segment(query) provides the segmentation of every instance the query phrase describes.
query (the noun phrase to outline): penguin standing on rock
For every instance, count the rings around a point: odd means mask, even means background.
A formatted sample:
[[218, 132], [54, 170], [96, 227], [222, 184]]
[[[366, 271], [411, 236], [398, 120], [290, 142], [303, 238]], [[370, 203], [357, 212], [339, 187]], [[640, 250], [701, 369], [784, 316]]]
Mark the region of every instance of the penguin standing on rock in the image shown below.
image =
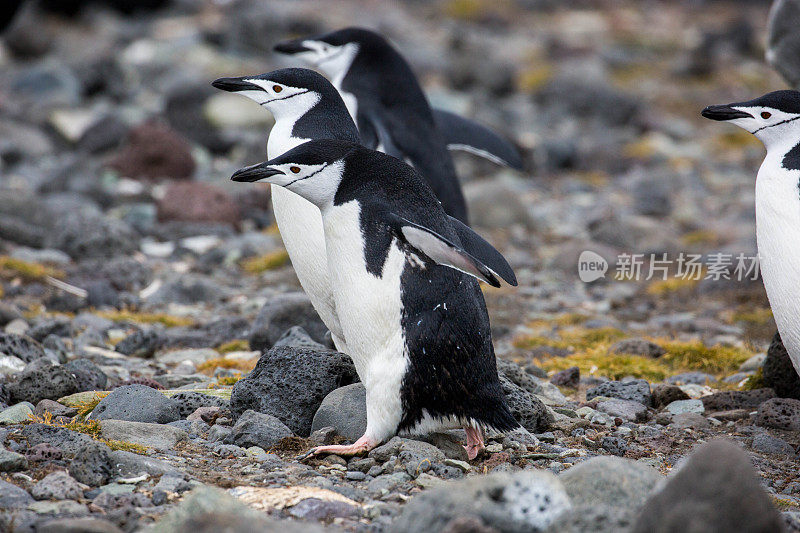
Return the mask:
[[359, 376], [366, 387], [367, 430], [354, 444], [316, 447], [309, 454], [330, 453], [349, 455], [367, 452], [399, 431], [418, 433], [461, 427], [466, 428], [468, 457], [475, 458], [483, 448], [483, 429], [506, 431], [520, 427], [507, 406], [497, 372], [488, 315], [478, 279], [499, 287], [501, 279], [516, 286], [514, 272], [499, 252], [463, 223], [447, 215], [420, 175], [400, 160], [351, 142], [323, 140], [308, 142], [268, 162], [241, 169], [232, 176], [233, 181], [265, 181], [287, 189], [315, 204], [322, 213], [330, 281], [340, 323]]
[[[334, 139], [359, 143], [360, 139], [358, 131], [339, 94], [326, 78], [310, 69], [288, 68], [254, 76], [218, 79], [211, 83], [216, 88], [246, 96], [269, 110], [276, 119], [267, 141], [267, 157], [273, 158], [309, 140]], [[319, 209], [310, 202], [286, 188], [274, 187], [272, 191], [273, 211], [283, 242], [299, 280], [317, 312], [330, 331], [336, 348], [343, 353], [349, 353], [336, 312], [328, 274], [322, 220]]]
[[755, 189], [756, 219], [756, 233], [760, 267], [766, 291], [781, 338], [796, 371], [800, 374], [800, 91], [784, 90], [769, 93], [757, 99], [739, 103], [709, 106], [702, 111], [703, 116], [713, 120], [730, 122], [750, 132], [763, 142], [768, 151], [757, 175]]
[[463, 150], [482, 156], [494, 162], [522, 169], [522, 161], [517, 148], [481, 125], [448, 112], [432, 109], [408, 63], [382, 36], [366, 29], [347, 28], [323, 35], [281, 42], [275, 46], [275, 51], [297, 57], [322, 70], [340, 92], [359, 129], [363, 144], [408, 162], [425, 178], [447, 213], [467, 224], [467, 208], [448, 149]]

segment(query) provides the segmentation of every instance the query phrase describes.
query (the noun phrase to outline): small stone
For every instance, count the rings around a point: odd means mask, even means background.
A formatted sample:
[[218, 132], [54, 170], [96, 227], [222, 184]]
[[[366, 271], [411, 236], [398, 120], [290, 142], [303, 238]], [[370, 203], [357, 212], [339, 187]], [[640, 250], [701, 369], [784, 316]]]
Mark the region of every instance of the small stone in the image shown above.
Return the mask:
[[167, 450], [172, 448], [179, 442], [187, 439], [189, 435], [184, 431], [167, 425], [119, 420], [102, 420], [101, 425], [101, 434], [104, 439], [125, 441], [161, 450]]
[[289, 514], [296, 518], [307, 520], [322, 521], [320, 520], [329, 521], [338, 518], [345, 518], [358, 517], [360, 514], [359, 508], [345, 502], [324, 500], [316, 498], [306, 498], [290, 508]]
[[470, 464], [465, 461], [458, 460], [454, 459], [450, 459], [448, 458], [443, 461], [444, 464], [448, 466], [452, 466], [457, 468], [464, 472], [469, 472], [472, 468]]
[[649, 383], [645, 380], [641, 379], [634, 379], [625, 381], [611, 381], [603, 383], [596, 387], [588, 390], [586, 394], [587, 401], [595, 397], [602, 396], [626, 400], [630, 400], [638, 402], [645, 406], [651, 405], [652, 401]]
[[675, 385], [665, 384], [657, 384], [652, 391], [653, 407], [659, 408], [667, 405], [675, 401], [686, 400], [690, 399], [688, 395], [679, 387]]
[[576, 465], [560, 474], [559, 478], [562, 482], [574, 505], [592, 505], [603, 504], [622, 507], [639, 507], [663, 478], [659, 472], [652, 468], [636, 461], [614, 457], [596, 457]]
[[345, 476], [347, 480], [356, 481], [362, 481], [366, 478], [366, 474], [364, 472], [358, 471], [347, 471]]
[[698, 399], [690, 399], [686, 400], [680, 400], [672, 402], [665, 407], [666, 411], [674, 415], [690, 412], [692, 413], [703, 414], [705, 410], [703, 402]]
[[684, 412], [672, 416], [671, 420], [669, 423], [670, 426], [680, 429], [710, 429], [710, 422], [703, 416], [694, 412]]
[[793, 431], [800, 431], [800, 400], [785, 398], [772, 398], [762, 403], [758, 408], [755, 423], [760, 426]]
[[0, 479], [0, 509], [5, 511], [24, 508], [35, 501], [28, 492], [16, 485], [12, 484]]
[[76, 500], [82, 498], [84, 490], [89, 488], [83, 485], [70, 476], [66, 471], [56, 471], [46, 476], [34, 485], [31, 493], [36, 500], [57, 500], [72, 499]]
[[628, 449], [628, 445], [624, 438], [613, 436], [604, 436], [601, 441], [601, 447], [613, 455], [621, 457], [625, 455], [625, 453]]
[[790, 444], [783, 440], [772, 436], [767, 433], [760, 433], [753, 438], [752, 447], [753, 449], [767, 454], [784, 455], [788, 455], [792, 456], [796, 453], [794, 449]]
[[355, 383], [337, 389], [329, 393], [323, 400], [313, 419], [311, 428], [312, 432], [323, 427], [333, 427], [338, 434], [354, 442], [364, 434], [367, 425], [366, 406], [366, 389], [362, 383]]
[[75, 458], [69, 464], [69, 474], [78, 481], [87, 485], [94, 487], [104, 485], [108, 482], [112, 475], [114, 469], [114, 465], [110, 455], [110, 449], [104, 444], [93, 441], [77, 451]]
[[743, 363], [740, 365], [739, 370], [741, 372], [754, 372], [762, 367], [766, 358], [766, 353], [759, 353], [749, 358]]
[[756, 409], [759, 405], [768, 400], [775, 397], [774, 390], [767, 388], [742, 391], [725, 391], [719, 392], [700, 398], [706, 410], [711, 411], [721, 411], [737, 409]]
[[95, 420], [118, 420], [164, 424], [181, 419], [180, 411], [178, 403], [166, 397], [155, 389], [142, 385], [129, 385], [114, 389], [110, 394], [101, 400], [88, 417]]
[[629, 338], [617, 342], [609, 348], [609, 353], [614, 354], [625, 354], [656, 358], [660, 357], [667, 352], [664, 348], [646, 339], [640, 338]]
[[0, 472], [14, 472], [28, 469], [28, 461], [25, 456], [15, 452], [7, 450], [1, 447], [0, 448]]
[[699, 372], [685, 372], [667, 378], [664, 381], [669, 384], [682, 385], [692, 384], [697, 385], [705, 385], [715, 381], [715, 377], [707, 373]]
[[0, 425], [9, 425], [22, 423], [29, 420], [31, 415], [33, 415], [34, 411], [32, 405], [27, 402], [22, 402], [7, 408], [0, 412]]
[[38, 402], [34, 410], [34, 414], [39, 417], [43, 416], [47, 412], [48, 412], [55, 417], [60, 416], [71, 417], [78, 413], [76, 408], [66, 406], [53, 400], [45, 399]]
[[328, 445], [333, 444], [335, 438], [337, 434], [335, 428], [331, 427], [323, 427], [314, 431], [310, 434], [309, 439], [312, 445], [317, 446]]
[[557, 372], [549, 379], [551, 383], [557, 386], [563, 387], [576, 388], [580, 381], [580, 371], [578, 367], [570, 367], [570, 368]]
[[293, 435], [292, 431], [276, 417], [251, 410], [247, 410], [241, 415], [232, 429], [230, 436], [226, 438], [227, 442], [243, 447], [258, 446], [264, 449], [270, 449], [279, 443], [282, 439]]
[[217, 223], [237, 226], [241, 220], [241, 214], [237, 204], [226, 191], [212, 184], [193, 181], [194, 182], [178, 182], [170, 184], [167, 188], [163, 197], [157, 202], [157, 217], [160, 222], [169, 222], [173, 221], [188, 222]]
[[647, 408], [641, 403], [631, 400], [616, 399], [606, 400], [598, 403], [596, 407], [598, 411], [606, 413], [611, 416], [621, 418], [628, 421], [643, 421], [647, 419]]

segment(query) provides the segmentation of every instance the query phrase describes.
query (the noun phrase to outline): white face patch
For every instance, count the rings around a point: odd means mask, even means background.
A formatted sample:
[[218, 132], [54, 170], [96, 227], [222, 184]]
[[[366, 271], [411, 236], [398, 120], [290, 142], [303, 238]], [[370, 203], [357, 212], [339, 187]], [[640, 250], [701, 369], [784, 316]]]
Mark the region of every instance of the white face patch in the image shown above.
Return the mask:
[[357, 43], [349, 43], [339, 46], [329, 44], [322, 41], [306, 40], [302, 44], [311, 50], [294, 54], [294, 56], [320, 69], [338, 86], [336, 82], [340, 80], [345, 76], [358, 52], [359, 46]]
[[332, 204], [335, 195], [342, 178], [344, 164], [342, 160], [327, 164], [306, 165], [293, 163], [271, 166], [284, 173], [270, 177], [267, 181], [283, 187], [299, 195], [314, 204], [321, 209]]
[[[736, 106], [732, 108], [749, 114], [752, 116], [727, 121], [744, 129], [753, 134], [763, 142], [767, 148], [787, 138], [789, 132], [800, 132], [800, 114], [788, 113], [770, 107], [754, 106], [750, 107], [742, 106]], [[797, 138], [793, 134], [792, 138]]]
[[263, 79], [252, 78], [243, 80], [260, 88], [263, 90], [248, 90], [238, 91], [235, 93], [244, 96], [258, 103], [271, 109], [278, 106], [280, 103], [285, 102], [290, 105], [305, 95], [315, 96], [318, 101], [319, 95], [309, 89], [300, 87], [295, 87]]

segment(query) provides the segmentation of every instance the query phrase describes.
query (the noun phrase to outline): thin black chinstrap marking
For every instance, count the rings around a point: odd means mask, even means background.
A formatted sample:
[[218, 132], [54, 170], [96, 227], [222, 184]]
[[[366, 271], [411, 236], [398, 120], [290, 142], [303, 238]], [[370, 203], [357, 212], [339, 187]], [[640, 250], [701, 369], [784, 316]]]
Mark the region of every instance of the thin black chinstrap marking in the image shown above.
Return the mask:
[[309, 178], [312, 177], [320, 172], [326, 168], [330, 164], [327, 164], [323, 166], [323, 167], [309, 175], [292, 181], [284, 186], [284, 188], [288, 188], [291, 185], [295, 183]]
[[285, 100], [297, 96], [307, 93], [312, 92], [309, 88], [307, 90], [280, 98], [275, 98], [266, 102], [261, 103], [258, 105], [264, 106], [267, 104], [277, 101]]
[[776, 124], [768, 125], [762, 127], [750, 133], [754, 134], [764, 129], [774, 127], [800, 119], [800, 115], [777, 123]]

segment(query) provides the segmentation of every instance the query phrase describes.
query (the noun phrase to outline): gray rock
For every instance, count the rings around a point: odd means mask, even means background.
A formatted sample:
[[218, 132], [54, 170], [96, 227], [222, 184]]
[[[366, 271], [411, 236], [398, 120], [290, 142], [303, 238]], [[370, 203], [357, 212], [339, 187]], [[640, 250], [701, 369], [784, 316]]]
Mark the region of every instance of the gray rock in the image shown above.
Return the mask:
[[682, 400], [674, 401], [667, 405], [665, 410], [673, 415], [690, 412], [692, 413], [703, 414], [705, 410], [705, 408], [702, 401], [698, 399], [689, 399], [687, 400]]
[[781, 439], [772, 436], [767, 433], [759, 433], [753, 438], [752, 447], [753, 449], [767, 454], [784, 455], [794, 455], [795, 451], [793, 447], [787, 442]]
[[147, 299], [148, 305], [182, 304], [189, 305], [204, 302], [214, 302], [223, 299], [228, 293], [227, 289], [221, 286], [213, 278], [196, 274], [183, 274], [177, 277], [168, 280], [152, 295]]
[[337, 389], [329, 393], [325, 398], [313, 418], [311, 430], [312, 432], [325, 427], [333, 427], [338, 434], [353, 442], [362, 436], [366, 429], [367, 420], [366, 415], [366, 391], [363, 383], [355, 383]]
[[15, 382], [7, 384], [7, 389], [13, 401], [27, 401], [35, 405], [42, 399], [50, 399], [54, 400], [80, 391], [74, 375], [62, 366], [55, 366], [47, 359], [41, 358], [28, 365]]
[[142, 385], [129, 385], [116, 388], [109, 395], [102, 399], [88, 417], [95, 420], [120, 420], [164, 424], [180, 419], [181, 417], [179, 404], [153, 388]]
[[691, 398], [679, 387], [675, 385], [663, 384], [659, 384], [652, 388], [652, 399], [654, 407], [659, 408], [667, 405], [675, 401], [686, 400]]
[[282, 294], [274, 297], [262, 307], [253, 324], [249, 339], [251, 349], [263, 351], [272, 347], [281, 337], [288, 330], [294, 326], [300, 326], [317, 343], [324, 344], [327, 328], [317, 314], [308, 298], [304, 293], [297, 292]]
[[49, 474], [35, 484], [31, 491], [32, 496], [38, 500], [57, 500], [72, 499], [76, 500], [83, 497], [84, 488], [89, 488], [72, 478], [66, 471], [60, 470]]
[[755, 422], [758, 426], [794, 431], [800, 430], [800, 400], [785, 398], [773, 398], [762, 403], [758, 409]]
[[57, 518], [46, 522], [37, 527], [37, 533], [123, 533], [123, 531], [113, 523], [105, 519], [93, 517], [83, 517], [79, 518]]
[[642, 403], [632, 400], [625, 400], [614, 398], [612, 399], [603, 401], [598, 403], [596, 407], [598, 411], [606, 413], [613, 417], [618, 417], [628, 421], [643, 421], [647, 419], [647, 408]]
[[573, 367], [557, 372], [550, 378], [550, 382], [556, 386], [565, 387], [576, 388], [580, 382], [580, 372], [579, 367]]
[[561, 473], [559, 477], [570, 497], [571, 502], [577, 506], [591, 506], [600, 504], [617, 507], [628, 507], [637, 508], [643, 504], [648, 495], [663, 478], [659, 472], [651, 467], [636, 461], [614, 457], [596, 457], [580, 463]]
[[680, 385], [693, 384], [704, 385], [708, 383], [713, 383], [716, 379], [714, 376], [707, 373], [694, 371], [692, 372], [686, 372], [671, 376], [665, 379], [664, 382], [670, 384]]
[[106, 390], [107, 380], [106, 374], [93, 362], [87, 359], [81, 358], [70, 361], [64, 365], [64, 368], [75, 376], [79, 391], [89, 391], [94, 390], [101, 391]]
[[93, 441], [78, 450], [74, 458], [69, 464], [69, 474], [78, 481], [87, 485], [94, 487], [105, 485], [110, 479], [114, 470], [114, 465], [110, 455], [111, 451], [109, 447], [96, 441]]
[[13, 484], [7, 482], [0, 479], [0, 509], [5, 511], [23, 508], [32, 503], [34, 500], [28, 492], [21, 488]]
[[266, 450], [272, 448], [282, 439], [293, 435], [292, 431], [277, 418], [267, 414], [247, 410], [238, 419], [226, 441], [244, 448], [256, 446]]
[[173, 475], [178, 472], [172, 465], [162, 460], [133, 453], [121, 450], [116, 450], [111, 452], [110, 456], [115, 469], [115, 475], [123, 477], [129, 477], [138, 475], [145, 472], [153, 476], [169, 474]]
[[559, 516], [548, 532], [553, 533], [621, 533], [629, 531], [633, 524], [636, 517], [635, 509], [625, 508], [602, 504], [588, 506], [576, 506]]
[[768, 349], [766, 358], [763, 365], [762, 372], [765, 385], [772, 388], [777, 396], [783, 398], [787, 398], [800, 399], [800, 377], [794, 367], [788, 354], [782, 342], [779, 332], [776, 332]]
[[672, 416], [670, 426], [680, 429], [710, 429], [710, 422], [703, 416], [694, 412], [684, 412]]
[[216, 489], [203, 487], [196, 489], [177, 506], [172, 509], [150, 529], [151, 533], [172, 533], [176, 532], [215, 533], [222, 531], [229, 533], [251, 533], [255, 531], [267, 533], [319, 533], [324, 530], [315, 524], [307, 522], [296, 523], [287, 521], [274, 521], [261, 512], [251, 509], [226, 492]]
[[186, 418], [200, 408], [206, 407], [229, 408], [229, 402], [221, 398], [200, 393], [188, 391], [175, 394], [169, 399], [178, 404], [180, 418]]
[[455, 521], [466, 515], [474, 515], [494, 531], [511, 532], [545, 531], [559, 515], [570, 508], [570, 501], [558, 478], [546, 471], [521, 471], [513, 474], [502, 473], [476, 477], [448, 483], [441, 487], [427, 491], [415, 497], [405, 506], [401, 515], [393, 525], [393, 531], [400, 533], [426, 531], [444, 531]]
[[628, 354], [656, 358], [665, 354], [666, 350], [660, 346], [646, 339], [640, 338], [629, 338], [617, 342], [609, 348], [609, 353], [616, 354]]
[[4, 333], [0, 332], [0, 353], [10, 356], [15, 356], [27, 363], [45, 356], [44, 349], [39, 342], [28, 336], [10, 333]]
[[637, 120], [642, 107], [639, 100], [610, 86], [593, 80], [567, 76], [562, 76], [547, 83], [536, 95], [536, 101], [551, 113], [579, 117], [583, 120], [593, 120], [609, 126], [624, 126]]
[[54, 416], [64, 416], [71, 417], [77, 415], [77, 409], [66, 406], [53, 400], [46, 399], [40, 401], [36, 406], [33, 413], [37, 416], [42, 416], [47, 412]]
[[115, 350], [126, 355], [137, 357], [146, 358], [152, 357], [159, 348], [163, 345], [164, 341], [163, 335], [155, 329], [142, 329], [134, 332], [127, 336], [115, 346]]
[[605, 382], [596, 387], [589, 389], [586, 394], [587, 401], [595, 397], [602, 396], [619, 399], [636, 401], [648, 407], [652, 404], [651, 392], [649, 384], [646, 380], [640, 379], [632, 379], [630, 380]]
[[58, 427], [41, 424], [29, 424], [22, 427], [22, 434], [26, 439], [30, 448], [39, 444], [48, 444], [59, 449], [66, 454], [73, 455], [79, 453], [83, 447], [96, 443], [92, 438], [85, 434]]
[[[358, 517], [361, 513], [360, 509], [353, 505], [343, 502], [322, 500], [315, 498], [308, 498], [301, 501], [289, 509], [289, 514], [293, 517], [306, 520], [323, 521], [331, 521], [336, 518]], [[348, 474], [359, 474], [365, 476], [360, 472], [348, 472]]]
[[274, 343], [273, 347], [286, 346], [297, 348], [303, 348], [317, 350], [325, 350], [330, 344], [326, 342], [324, 345], [312, 339], [310, 335], [300, 326], [295, 326], [283, 332], [285, 333]]
[[548, 429], [553, 420], [552, 416], [545, 405], [533, 394], [522, 388], [514, 383], [505, 376], [500, 376], [500, 382], [509, 408], [514, 417], [527, 431], [534, 433], [540, 433]]
[[125, 441], [160, 450], [167, 450], [173, 448], [179, 442], [187, 439], [188, 435], [185, 431], [167, 425], [119, 420], [102, 420], [101, 425], [101, 434], [104, 439]]
[[7, 450], [1, 447], [0, 448], [0, 472], [12, 472], [24, 470], [28, 469], [28, 462], [25, 456], [15, 452]]
[[46, 246], [62, 250], [75, 259], [111, 257], [115, 255], [130, 254], [138, 249], [138, 240], [135, 233], [127, 224], [122, 221], [98, 215], [89, 215], [78, 212], [72, 212], [63, 217], [48, 236], [46, 240]]
[[629, 447], [627, 443], [623, 438], [615, 436], [604, 436], [601, 441], [601, 447], [613, 455], [621, 457], [624, 456]]
[[9, 425], [22, 423], [29, 420], [30, 415], [32, 415], [34, 411], [29, 402], [22, 402], [5, 409], [0, 412], [0, 425]]
[[18, 373], [25, 369], [25, 362], [19, 358], [14, 356], [0, 355], [0, 378], [4, 379], [10, 376]]
[[736, 390], [719, 392], [700, 398], [704, 406], [707, 411], [725, 411], [737, 409], [756, 409], [759, 405], [768, 400], [775, 397], [774, 390], [767, 388], [741, 391]]
[[273, 348], [262, 355], [253, 371], [234, 385], [229, 408], [237, 415], [249, 409], [277, 417], [299, 436], [309, 436], [314, 415], [327, 394], [340, 387], [359, 380], [352, 362], [345, 354], [332, 351], [322, 351], [284, 347]]
[[693, 452], [684, 466], [670, 477], [668, 483], [648, 500], [642, 509], [633, 529], [634, 533], [649, 533], [699, 531], [712, 533], [733, 531], [778, 532], [782, 530], [781, 517], [760, 485], [759, 478], [746, 454], [733, 443], [717, 440], [703, 445]]
[[796, 88], [800, 87], [800, 37], [796, 31], [800, 21], [800, 3], [796, 0], [776, 0], [771, 8], [768, 26], [768, 40], [766, 57], [770, 64], [792, 85]]

